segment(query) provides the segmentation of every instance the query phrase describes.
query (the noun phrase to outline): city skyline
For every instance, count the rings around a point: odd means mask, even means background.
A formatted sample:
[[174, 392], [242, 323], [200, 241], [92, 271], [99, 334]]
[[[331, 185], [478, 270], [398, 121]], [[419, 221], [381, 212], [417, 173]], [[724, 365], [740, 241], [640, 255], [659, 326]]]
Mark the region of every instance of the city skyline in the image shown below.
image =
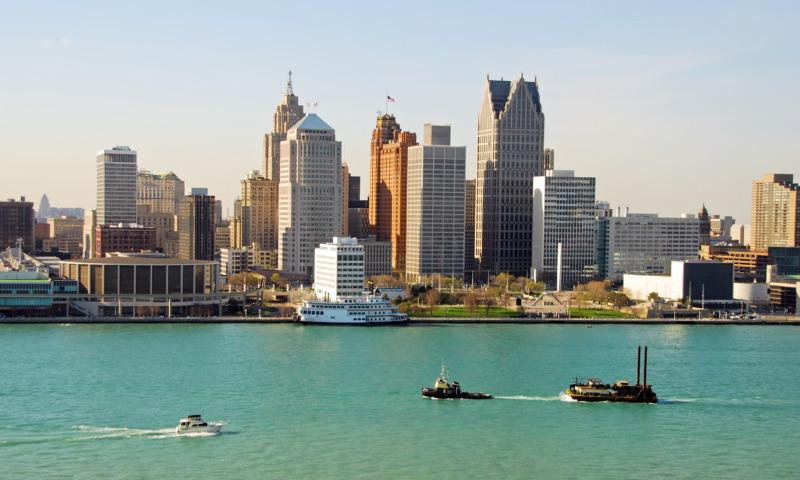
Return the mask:
[[[556, 150], [559, 166], [597, 177], [597, 197], [618, 206], [670, 216], [696, 211], [704, 201], [712, 213], [734, 216], [739, 223], [750, 223], [747, 191], [751, 180], [770, 172], [793, 173], [798, 149], [792, 138], [800, 96], [793, 88], [799, 67], [788, 61], [798, 9], [789, 3], [719, 9], [720, 4], [655, 6], [637, 5], [608, 13], [607, 8], [517, 4], [520, 15], [505, 16], [502, 27], [484, 25], [485, 6], [449, 4], [426, 7], [424, 19], [411, 12], [392, 12], [397, 21], [383, 22], [390, 11], [366, 9], [333, 25], [326, 21], [335, 6], [310, 3], [297, 12], [286, 5], [245, 5], [226, 11], [226, 29], [214, 23], [215, 8], [198, 7], [189, 12], [174, 6], [156, 12], [148, 7], [107, 13], [88, 4], [52, 5], [51, 14], [40, 20], [37, 9], [23, 5], [9, 6], [7, 18], [20, 19], [3, 29], [1, 47], [12, 75], [0, 79], [3, 95], [0, 117], [0, 153], [7, 174], [19, 180], [7, 187], [6, 197], [37, 199], [45, 192], [56, 205], [95, 208], [90, 190], [73, 186], [92, 177], [96, 151], [115, 145], [129, 145], [139, 152], [139, 167], [157, 172], [173, 171], [190, 186], [203, 186], [223, 201], [224, 212], [231, 212], [241, 177], [263, 164], [263, 134], [271, 129], [274, 110], [284, 92], [289, 68], [294, 71], [294, 90], [303, 105], [320, 103], [315, 110], [337, 128], [345, 160], [354, 175], [369, 178], [369, 136], [377, 110], [383, 110], [386, 91], [397, 101], [388, 105], [403, 127], [420, 135], [425, 121], [452, 125], [455, 144], [467, 146], [467, 178], [475, 178], [476, 132], [482, 82], [487, 78], [538, 78], [547, 119], [546, 147]], [[259, 32], [260, 18], [288, 16], [306, 19], [292, 51], [283, 51], [265, 40], [297, 25], [276, 23]], [[374, 55], [385, 47], [365, 41], [380, 31], [394, 35], [405, 48], [391, 55]], [[317, 46], [339, 31], [349, 32], [337, 41], [339, 55], [316, 55]], [[123, 18], [137, 25], [128, 38], [112, 35], [114, 21]], [[429, 25], [430, 19], [443, 19], [438, 34], [417, 37], [413, 34]], [[544, 20], [533, 31], [525, 24], [533, 15]], [[40, 29], [22, 30], [35, 16]], [[442, 41], [447, 53], [429, 47]], [[109, 73], [124, 66], [125, 76]]]

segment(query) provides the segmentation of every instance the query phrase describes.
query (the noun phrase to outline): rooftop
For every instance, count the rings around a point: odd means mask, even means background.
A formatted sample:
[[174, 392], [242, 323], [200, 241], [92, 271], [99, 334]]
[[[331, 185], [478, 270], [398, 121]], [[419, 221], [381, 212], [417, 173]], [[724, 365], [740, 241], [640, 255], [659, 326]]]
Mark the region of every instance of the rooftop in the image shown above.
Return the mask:
[[308, 113], [303, 118], [290, 128], [290, 130], [335, 130], [314, 113]]
[[207, 260], [188, 260], [172, 258], [136, 257], [102, 257], [104, 258], [86, 259], [65, 260], [59, 263], [65, 264], [100, 265], [204, 265], [216, 263], [215, 261]]

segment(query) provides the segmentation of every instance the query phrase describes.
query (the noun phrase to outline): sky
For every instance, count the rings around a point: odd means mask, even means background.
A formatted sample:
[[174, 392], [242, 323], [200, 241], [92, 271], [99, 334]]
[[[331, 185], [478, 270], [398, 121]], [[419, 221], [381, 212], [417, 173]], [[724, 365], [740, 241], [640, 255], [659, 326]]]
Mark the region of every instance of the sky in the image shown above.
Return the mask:
[[204, 2], [0, 1], [0, 198], [25, 196], [36, 201], [46, 192], [52, 206], [95, 208], [95, 163], [98, 150], [124, 144], [138, 151], [139, 167], [158, 172], [174, 171], [190, 187], [206, 187], [222, 201], [227, 214], [247, 172], [262, 167], [262, 136], [272, 128], [272, 115], [292, 69], [295, 92], [303, 103], [318, 103], [316, 113], [335, 128], [352, 173], [362, 176], [362, 198], [368, 183], [370, 134], [387, 92], [397, 101], [388, 106], [403, 128], [421, 134], [424, 122], [452, 125], [452, 144], [467, 146], [467, 178], [474, 178], [477, 118], [486, 77], [538, 79], [545, 116], [545, 144], [555, 150], [556, 167], [597, 178], [597, 198], [633, 211], [673, 216], [698, 210], [704, 202], [712, 214], [733, 215], [739, 223], [750, 223], [750, 182], [769, 172], [800, 174], [800, 88], [800, 2], [483, 2], [463, 1], [417, 2]]

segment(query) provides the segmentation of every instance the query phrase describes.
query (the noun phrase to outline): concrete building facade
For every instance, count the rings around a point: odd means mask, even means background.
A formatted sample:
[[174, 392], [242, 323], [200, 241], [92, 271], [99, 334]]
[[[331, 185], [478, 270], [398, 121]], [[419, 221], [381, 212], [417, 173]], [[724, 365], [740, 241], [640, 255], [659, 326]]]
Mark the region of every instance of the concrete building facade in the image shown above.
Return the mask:
[[426, 124], [423, 145], [408, 147], [406, 252], [405, 273], [408, 280], [417, 281], [430, 274], [439, 273], [451, 277], [463, 277], [464, 270], [465, 188], [466, 146], [450, 146], [450, 127]]
[[330, 301], [338, 301], [344, 297], [352, 297], [361, 295], [364, 290], [365, 268], [364, 249], [355, 238], [343, 237], [334, 237], [331, 242], [324, 243], [315, 249], [314, 289], [318, 299]]
[[521, 76], [516, 81], [486, 80], [478, 122], [476, 203], [475, 224], [475, 255], [484, 271], [527, 274], [531, 265], [531, 255], [533, 202], [532, 185], [533, 177], [544, 175], [544, 119], [537, 81], [528, 82]]
[[[535, 273], [538, 280], [543, 281], [548, 289], [570, 289], [576, 285], [592, 280], [596, 276], [595, 254], [595, 177], [576, 177], [573, 171], [547, 171], [546, 176], [536, 176], [533, 181], [532, 263], [530, 273]], [[559, 282], [559, 265], [561, 269]]]
[[790, 247], [800, 246], [800, 185], [793, 182], [793, 174], [769, 174], [753, 182], [752, 189], [752, 248], [760, 250], [771, 246]]
[[330, 242], [333, 237], [339, 236], [342, 228], [341, 193], [341, 142], [336, 141], [335, 130], [315, 114], [308, 114], [288, 131], [286, 140], [281, 143], [281, 169], [279, 189], [278, 268], [286, 273], [301, 274], [313, 279], [314, 251], [319, 244]]
[[[253, 246], [257, 249], [277, 253], [278, 245], [278, 182], [261, 176], [258, 172], [252, 171], [241, 183], [241, 219], [243, 226], [242, 231], [243, 235], [242, 246]], [[277, 265], [263, 265], [264, 268], [277, 268]]]
[[699, 220], [695, 218], [686, 218], [660, 217], [656, 214], [644, 214], [630, 213], [626, 211], [619, 217], [598, 217], [597, 222], [597, 265], [599, 278], [620, 281], [625, 273], [634, 274], [668, 274], [672, 261], [697, 259], [700, 242]]
[[183, 181], [176, 175], [172, 172], [164, 174], [155, 174], [145, 170], [140, 170], [137, 175], [137, 207], [144, 206], [148, 206], [151, 213], [164, 213], [175, 215], [179, 212], [180, 201], [185, 194], [185, 186]]
[[122, 224], [136, 223], [137, 187], [137, 153], [126, 146], [118, 146], [99, 152], [97, 159], [97, 221], [99, 225]]

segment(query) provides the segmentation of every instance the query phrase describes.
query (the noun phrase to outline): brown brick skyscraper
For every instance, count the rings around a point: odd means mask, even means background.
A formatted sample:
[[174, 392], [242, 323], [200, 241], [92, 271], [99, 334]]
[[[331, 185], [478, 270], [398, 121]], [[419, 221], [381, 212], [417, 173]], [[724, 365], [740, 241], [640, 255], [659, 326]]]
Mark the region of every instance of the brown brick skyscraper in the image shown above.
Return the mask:
[[383, 114], [377, 118], [376, 128], [372, 132], [371, 149], [369, 215], [370, 228], [379, 240], [390, 240], [392, 245], [392, 268], [395, 273], [405, 273], [406, 211], [408, 147], [417, 145], [416, 134], [402, 130], [392, 114]]

